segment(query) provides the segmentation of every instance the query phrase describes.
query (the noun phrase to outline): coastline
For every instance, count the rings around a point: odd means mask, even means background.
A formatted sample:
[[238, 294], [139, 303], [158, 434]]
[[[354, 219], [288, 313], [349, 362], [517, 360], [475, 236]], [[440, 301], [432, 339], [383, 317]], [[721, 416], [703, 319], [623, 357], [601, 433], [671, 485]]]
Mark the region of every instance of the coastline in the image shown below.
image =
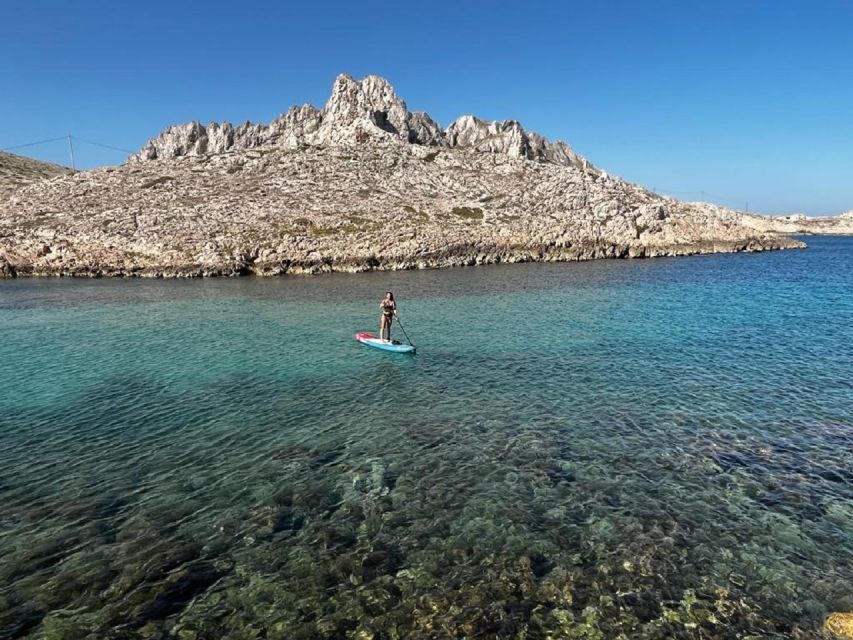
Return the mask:
[[655, 246], [605, 243], [564, 246], [545, 245], [505, 248], [494, 246], [459, 246], [412, 256], [369, 256], [305, 258], [272, 262], [266, 262], [250, 255], [243, 256], [238, 260], [216, 264], [185, 264], [157, 265], [100, 263], [66, 264], [55, 266], [10, 263], [0, 255], [0, 279], [68, 277], [77, 278], [149, 278], [184, 279], [219, 277], [307, 275], [330, 273], [354, 273], [448, 268], [480, 265], [543, 262], [577, 262], [606, 259], [643, 259], [727, 253], [748, 253], [807, 248], [806, 243], [783, 235], [751, 238], [739, 241], [723, 240]]

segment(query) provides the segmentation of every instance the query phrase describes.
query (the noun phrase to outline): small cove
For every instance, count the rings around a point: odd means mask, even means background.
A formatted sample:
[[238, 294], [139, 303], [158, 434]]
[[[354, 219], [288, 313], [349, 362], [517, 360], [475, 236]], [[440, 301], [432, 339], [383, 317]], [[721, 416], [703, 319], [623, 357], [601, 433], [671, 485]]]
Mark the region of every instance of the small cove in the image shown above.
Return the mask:
[[[853, 609], [853, 238], [808, 238], [808, 250], [666, 259], [492, 266], [460, 269], [265, 279], [134, 281], [21, 280], [0, 282], [0, 559], [0, 638], [404, 638], [479, 637], [658, 638], [813, 637], [827, 612]], [[405, 326], [420, 351], [414, 358], [379, 352], [355, 344], [355, 331], [377, 331], [379, 299], [387, 288], [395, 292]]]

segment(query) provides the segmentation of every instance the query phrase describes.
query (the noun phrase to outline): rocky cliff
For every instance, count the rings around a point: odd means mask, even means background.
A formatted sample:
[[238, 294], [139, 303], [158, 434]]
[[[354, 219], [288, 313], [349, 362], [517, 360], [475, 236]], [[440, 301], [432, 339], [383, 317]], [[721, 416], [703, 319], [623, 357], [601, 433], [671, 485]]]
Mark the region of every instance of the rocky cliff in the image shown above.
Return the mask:
[[141, 151], [130, 158], [130, 162], [212, 154], [270, 146], [286, 149], [295, 149], [301, 146], [342, 146], [394, 141], [418, 145], [448, 148], [466, 148], [505, 155], [509, 157], [543, 160], [563, 165], [583, 166], [584, 161], [563, 142], [551, 143], [537, 133], [527, 133], [517, 121], [488, 122], [469, 115], [462, 116], [444, 130], [426, 113], [409, 111], [405, 102], [399, 98], [387, 80], [376, 76], [368, 76], [359, 82], [344, 73], [335, 80], [330, 98], [321, 111], [309, 104], [294, 107], [268, 125], [259, 125], [248, 122], [235, 127], [228, 123], [212, 123], [206, 126], [197, 122], [171, 127], [145, 145]]
[[344, 74], [337, 78], [325, 108], [295, 107], [268, 125], [190, 124], [168, 128], [122, 166], [92, 170], [24, 187], [0, 202], [0, 273], [7, 275], [110, 275], [177, 276], [302, 273], [427, 267], [536, 260], [573, 260], [612, 257], [644, 257], [726, 251], [750, 251], [804, 246], [797, 241], [757, 232], [738, 211], [661, 197], [600, 171], [561, 142], [550, 142], [513, 121], [487, 122], [465, 115], [443, 130], [427, 114], [411, 112], [386, 80], [372, 76], [357, 81]]

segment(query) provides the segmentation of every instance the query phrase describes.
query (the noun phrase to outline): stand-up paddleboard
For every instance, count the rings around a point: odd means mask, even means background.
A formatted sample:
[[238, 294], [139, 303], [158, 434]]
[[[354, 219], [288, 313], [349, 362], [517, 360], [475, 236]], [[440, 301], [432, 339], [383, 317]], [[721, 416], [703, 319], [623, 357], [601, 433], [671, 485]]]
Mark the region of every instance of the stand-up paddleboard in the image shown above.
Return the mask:
[[375, 348], [398, 353], [415, 353], [415, 347], [409, 344], [405, 344], [397, 341], [385, 341], [380, 339], [372, 334], [363, 332], [355, 334], [355, 339], [359, 342]]

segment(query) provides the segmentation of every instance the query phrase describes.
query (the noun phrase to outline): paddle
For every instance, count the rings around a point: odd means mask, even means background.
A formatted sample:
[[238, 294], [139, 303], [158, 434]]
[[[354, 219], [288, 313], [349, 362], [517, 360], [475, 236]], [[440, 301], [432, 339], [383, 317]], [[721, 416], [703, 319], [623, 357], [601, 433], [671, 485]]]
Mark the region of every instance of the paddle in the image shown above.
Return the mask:
[[404, 328], [400, 320], [399, 315], [395, 312], [395, 316], [397, 320], [400, 327], [409, 343], [412, 347], [415, 347]]

